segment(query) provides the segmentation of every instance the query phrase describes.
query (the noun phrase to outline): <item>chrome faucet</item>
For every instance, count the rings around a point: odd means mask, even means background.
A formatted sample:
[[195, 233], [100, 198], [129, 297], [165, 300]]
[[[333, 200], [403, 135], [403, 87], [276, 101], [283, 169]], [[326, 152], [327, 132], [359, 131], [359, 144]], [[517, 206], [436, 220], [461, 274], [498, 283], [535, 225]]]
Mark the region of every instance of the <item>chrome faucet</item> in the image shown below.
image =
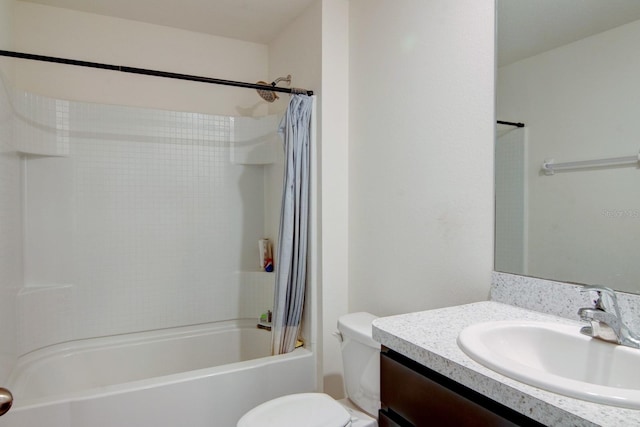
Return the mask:
[[598, 286], [584, 286], [581, 292], [595, 292], [597, 297], [594, 301], [594, 307], [586, 307], [578, 309], [578, 314], [582, 320], [590, 323], [590, 325], [582, 327], [580, 331], [583, 334], [595, 338], [631, 347], [640, 349], [640, 336], [629, 329], [622, 321], [616, 295], [614, 291], [608, 287]]

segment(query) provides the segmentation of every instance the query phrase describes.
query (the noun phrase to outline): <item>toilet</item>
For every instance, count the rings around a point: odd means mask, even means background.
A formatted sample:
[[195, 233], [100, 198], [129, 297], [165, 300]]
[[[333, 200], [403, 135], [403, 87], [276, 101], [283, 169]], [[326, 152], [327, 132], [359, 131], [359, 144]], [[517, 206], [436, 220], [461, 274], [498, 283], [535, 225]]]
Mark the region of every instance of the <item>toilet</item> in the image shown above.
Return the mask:
[[372, 339], [372, 322], [377, 316], [364, 312], [346, 314], [338, 319], [338, 336], [341, 341], [341, 349], [344, 368], [344, 379], [348, 398], [337, 401], [323, 393], [303, 393], [288, 395], [268, 401], [250, 410], [236, 423], [238, 427], [377, 427], [377, 413], [380, 406], [379, 365], [380, 344]]

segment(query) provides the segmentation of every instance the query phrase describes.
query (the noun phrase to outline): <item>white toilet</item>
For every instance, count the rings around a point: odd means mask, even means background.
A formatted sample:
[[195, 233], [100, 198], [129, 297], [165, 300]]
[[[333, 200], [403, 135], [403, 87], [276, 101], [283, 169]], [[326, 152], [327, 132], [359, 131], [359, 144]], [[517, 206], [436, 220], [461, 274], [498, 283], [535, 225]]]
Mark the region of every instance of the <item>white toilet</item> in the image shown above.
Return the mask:
[[341, 346], [344, 369], [344, 378], [348, 398], [337, 401], [323, 393], [304, 393], [288, 395], [265, 402], [246, 413], [237, 423], [237, 427], [377, 427], [377, 412], [380, 406], [379, 367], [379, 358], [380, 344], [372, 339], [372, 321], [377, 317], [369, 313], [359, 312], [341, 316], [338, 321], [338, 331], [342, 342]]

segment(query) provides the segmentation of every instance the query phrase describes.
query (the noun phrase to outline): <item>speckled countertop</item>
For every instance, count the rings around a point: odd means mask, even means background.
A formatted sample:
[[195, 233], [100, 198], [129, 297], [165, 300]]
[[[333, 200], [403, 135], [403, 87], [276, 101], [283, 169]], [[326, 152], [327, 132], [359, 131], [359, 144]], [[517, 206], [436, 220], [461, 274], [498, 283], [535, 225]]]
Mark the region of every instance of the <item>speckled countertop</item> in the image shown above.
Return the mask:
[[557, 322], [581, 326], [579, 322], [550, 314], [546, 314], [494, 301], [488, 301], [458, 306], [381, 318], [373, 321], [373, 337], [380, 343], [456, 381], [546, 425], [553, 426], [640, 426], [640, 411], [598, 404], [567, 397], [530, 386], [497, 373], [473, 361], [458, 346], [456, 340], [460, 331], [471, 324], [487, 321], [502, 320], [525, 320]]

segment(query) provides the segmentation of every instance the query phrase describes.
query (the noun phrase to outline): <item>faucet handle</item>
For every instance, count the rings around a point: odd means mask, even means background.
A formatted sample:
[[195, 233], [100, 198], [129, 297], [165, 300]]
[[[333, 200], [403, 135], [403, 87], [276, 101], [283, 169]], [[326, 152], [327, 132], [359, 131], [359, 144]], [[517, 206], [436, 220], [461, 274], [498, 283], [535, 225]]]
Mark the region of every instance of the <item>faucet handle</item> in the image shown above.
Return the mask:
[[587, 292], [591, 291], [596, 292], [597, 298], [594, 302], [594, 307], [600, 310], [616, 314], [616, 317], [620, 315], [617, 301], [617, 297], [614, 290], [608, 287], [597, 285], [584, 285], [580, 292]]

